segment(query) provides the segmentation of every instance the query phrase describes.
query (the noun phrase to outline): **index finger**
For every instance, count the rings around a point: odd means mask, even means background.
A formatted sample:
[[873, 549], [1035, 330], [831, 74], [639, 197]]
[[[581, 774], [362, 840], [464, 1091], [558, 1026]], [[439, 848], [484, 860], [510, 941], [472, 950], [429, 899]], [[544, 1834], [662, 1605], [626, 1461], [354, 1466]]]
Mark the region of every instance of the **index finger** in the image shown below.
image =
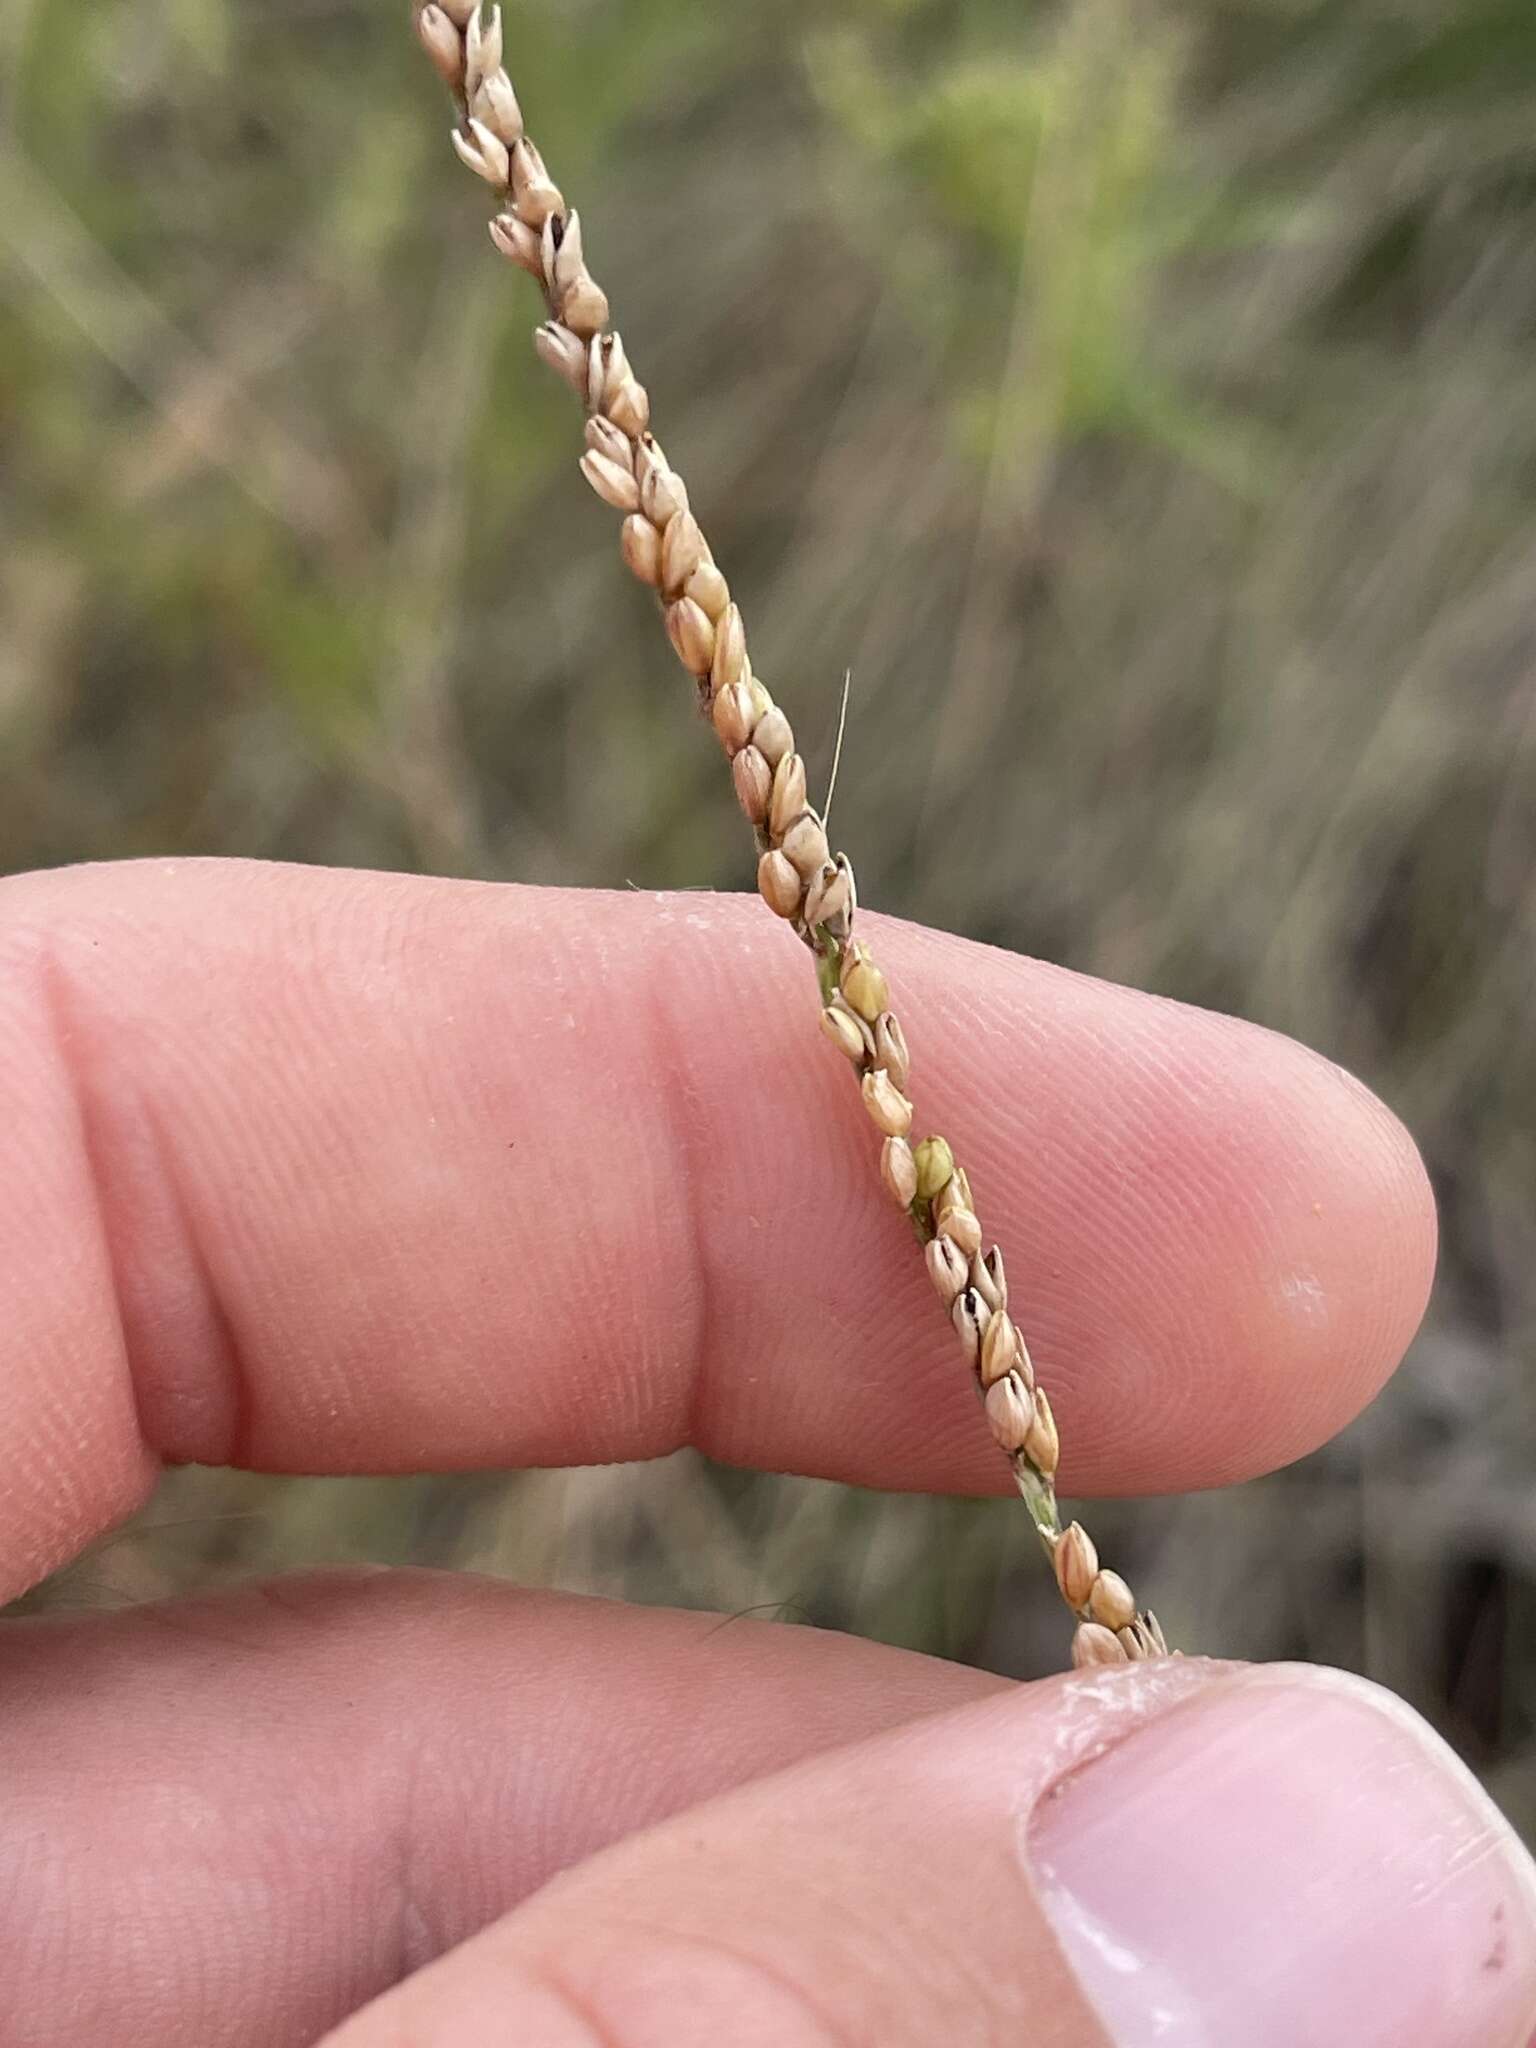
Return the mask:
[[[24, 1585], [142, 1498], [161, 1459], [319, 1472], [590, 1462], [657, 1455], [689, 1442], [723, 1459], [889, 1486], [982, 1491], [1005, 1484], [905, 1225], [877, 1185], [869, 1132], [837, 1055], [819, 1041], [805, 959], [754, 903], [733, 898], [608, 896], [222, 862], [152, 863], [13, 878], [0, 887], [0, 1023], [9, 1052], [0, 1088], [0, 1592]], [[1285, 1461], [1323, 1440], [1377, 1390], [1418, 1322], [1433, 1261], [1433, 1211], [1412, 1143], [1358, 1083], [1274, 1034], [929, 932], [888, 923], [879, 938], [916, 1045], [920, 1118], [953, 1138], [1007, 1254], [1021, 1321], [1062, 1420], [1065, 1491], [1213, 1485]]]

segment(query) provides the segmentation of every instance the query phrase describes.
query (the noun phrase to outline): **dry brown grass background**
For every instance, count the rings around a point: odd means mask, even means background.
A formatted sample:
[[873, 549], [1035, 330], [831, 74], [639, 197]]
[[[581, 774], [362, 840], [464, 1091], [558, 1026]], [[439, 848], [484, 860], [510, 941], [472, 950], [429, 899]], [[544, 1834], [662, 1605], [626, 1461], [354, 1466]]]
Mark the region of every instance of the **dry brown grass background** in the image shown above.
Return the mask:
[[[1372, 1672], [1427, 1711], [1536, 1835], [1535, 1153], [1530, 1019], [1536, 946], [1536, 21], [1512, 0], [880, 1], [710, 10], [681, 0], [575, 0], [508, 15], [509, 69], [569, 193], [770, 674], [825, 772], [845, 666], [854, 682], [837, 811], [867, 901], [1105, 975], [1261, 1018], [1361, 1072], [1415, 1130], [1438, 1184], [1445, 1250], [1432, 1318], [1392, 1391], [1340, 1443], [1284, 1475], [1226, 1496], [1095, 1511], [1095, 1527], [1182, 1640], [1247, 1656], [1310, 1655]], [[0, 861], [5, 867], [152, 852], [219, 852], [607, 885], [749, 887], [736, 816], [602, 515], [570, 470], [576, 421], [528, 348], [535, 294], [492, 259], [401, 8], [350, 0], [172, 0], [69, 9], [13, 0], [0, 19]], [[35, 1598], [100, 1603], [254, 1568], [356, 1556], [469, 1564], [543, 1583], [809, 1618], [1024, 1672], [1055, 1664], [1061, 1632], [1016, 1504], [889, 1499], [672, 1461], [614, 1471], [382, 1483], [173, 1476], [144, 1518]]]

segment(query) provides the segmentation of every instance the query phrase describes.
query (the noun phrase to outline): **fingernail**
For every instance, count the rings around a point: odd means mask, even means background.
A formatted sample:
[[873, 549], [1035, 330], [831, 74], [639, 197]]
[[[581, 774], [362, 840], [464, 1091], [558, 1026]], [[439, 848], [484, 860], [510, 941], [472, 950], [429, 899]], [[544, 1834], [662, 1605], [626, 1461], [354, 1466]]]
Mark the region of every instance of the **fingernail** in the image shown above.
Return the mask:
[[1269, 1667], [1214, 1686], [1061, 1780], [1036, 1811], [1029, 1834], [1030, 1864], [1064, 1950], [1117, 2048], [1282, 2048], [1528, 2048], [1536, 2022], [1536, 1866], [1471, 1775], [1418, 1717], [1394, 1697], [1356, 1678], [1302, 1667]]

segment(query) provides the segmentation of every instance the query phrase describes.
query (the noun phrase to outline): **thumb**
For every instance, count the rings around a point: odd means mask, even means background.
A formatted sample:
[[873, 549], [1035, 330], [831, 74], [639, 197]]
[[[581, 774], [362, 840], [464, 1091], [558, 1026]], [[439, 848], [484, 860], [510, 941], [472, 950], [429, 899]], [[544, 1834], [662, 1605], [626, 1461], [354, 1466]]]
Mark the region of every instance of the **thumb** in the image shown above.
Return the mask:
[[495, 2040], [542, 2048], [812, 2048], [877, 2041], [887, 2048], [1029, 2040], [1032, 2048], [1227, 2048], [1402, 2048], [1525, 2048], [1536, 2020], [1536, 1872], [1511, 1831], [1449, 1750], [1397, 1700], [1362, 1681], [1307, 1667], [1250, 1668], [1173, 1659], [1159, 1664], [1085, 1671], [936, 1715], [750, 1784], [626, 1840], [562, 1875], [512, 1914], [377, 2001], [329, 2037], [329, 2048], [465, 2048]]

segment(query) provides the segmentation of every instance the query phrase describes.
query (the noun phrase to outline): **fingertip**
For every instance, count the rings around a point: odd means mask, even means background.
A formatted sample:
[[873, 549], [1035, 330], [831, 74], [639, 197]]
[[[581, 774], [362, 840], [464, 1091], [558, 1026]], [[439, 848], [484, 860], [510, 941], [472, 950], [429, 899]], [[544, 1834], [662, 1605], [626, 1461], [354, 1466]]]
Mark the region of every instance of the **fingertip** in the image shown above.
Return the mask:
[[[1220, 1019], [1250, 1049], [1232, 1065], [1234, 1097], [1221, 1107], [1230, 1150], [1215, 1175], [1213, 1210], [1230, 1203], [1236, 1331], [1247, 1340], [1223, 1376], [1212, 1371], [1203, 1382], [1213, 1398], [1191, 1425], [1190, 1442], [1207, 1486], [1228, 1483], [1288, 1464], [1325, 1443], [1373, 1401], [1400, 1362], [1423, 1317], [1434, 1275], [1437, 1229], [1434, 1199], [1422, 1158], [1406, 1127], [1366, 1085], [1342, 1066], [1275, 1032]], [[1184, 1482], [1176, 1469], [1162, 1481], [1169, 1491]], [[1222, 1139], [1212, 1134], [1212, 1160], [1222, 1160]]]
[[1061, 1422], [1064, 1492], [1165, 1492], [1227, 1484], [1285, 1464], [1315, 1448], [1361, 1411], [1390, 1375], [1422, 1318], [1435, 1266], [1434, 1202], [1417, 1148], [1399, 1120], [1361, 1082], [1331, 1061], [1264, 1027], [983, 949], [903, 930], [894, 944], [926, 969], [947, 1041], [973, 1056], [937, 1079], [938, 1111], [964, 1153], [983, 1208], [1005, 1239], [1017, 1312]]
[[1524, 2048], [1536, 2010], [1536, 1872], [1513, 1831], [1445, 1744], [1398, 1698], [1349, 1674], [1302, 1665], [1242, 1668], [1066, 1775], [1033, 1815], [1029, 1850], [1045, 1907], [1113, 2041], [1129, 2048], [1161, 2039], [1240, 2040], [1261, 2048], [1323, 2038], [1385, 2048], [1409, 2039], [1436, 2048], [1476, 2041], [1488, 2048]]

